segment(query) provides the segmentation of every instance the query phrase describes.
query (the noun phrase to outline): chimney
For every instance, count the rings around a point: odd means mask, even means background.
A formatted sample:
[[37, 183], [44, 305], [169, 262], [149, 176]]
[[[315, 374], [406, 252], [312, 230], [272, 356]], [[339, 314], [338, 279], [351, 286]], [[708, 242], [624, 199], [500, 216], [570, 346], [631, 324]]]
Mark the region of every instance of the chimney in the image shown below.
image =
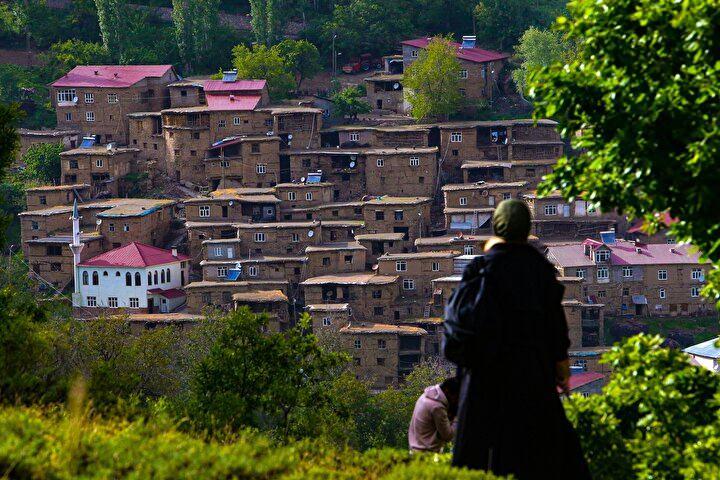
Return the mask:
[[230, 95], [229, 96], [230, 101], [235, 101], [235, 95], [232, 94]]
[[94, 73], [94, 75], [97, 75], [95, 76], [99, 75], [99, 71], [97, 70], [95, 70]]
[[118, 73], [114, 73], [114, 77], [116, 78], [120, 78], [119, 77]]
[[173, 257], [177, 257], [178, 256], [178, 252], [177, 248], [172, 248], [171, 253]]

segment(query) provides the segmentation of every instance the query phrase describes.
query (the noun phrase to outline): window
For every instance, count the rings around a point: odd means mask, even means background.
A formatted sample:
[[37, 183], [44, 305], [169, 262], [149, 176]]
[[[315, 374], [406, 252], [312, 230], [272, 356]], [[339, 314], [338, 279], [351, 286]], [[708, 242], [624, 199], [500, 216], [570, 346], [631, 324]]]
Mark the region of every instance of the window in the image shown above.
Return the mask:
[[201, 294], [201, 299], [202, 303], [206, 305], [210, 305], [212, 302], [212, 297], [211, 293], [207, 292], [205, 292]]
[[331, 317], [324, 317], [322, 320], [322, 325], [326, 327], [328, 327], [332, 325], [332, 322]]
[[125, 232], [129, 232], [130, 230], [130, 228], [129, 224], [123, 224], [123, 231]]
[[217, 267], [217, 277], [222, 278], [226, 277], [227, 275], [227, 267], [225, 266], [219, 266], [221, 267]]
[[378, 167], [383, 167], [384, 165], [384, 159], [380, 158], [379, 157], [376, 161], [377, 168]]
[[102, 168], [104, 164], [104, 163], [103, 159], [96, 159], [96, 161], [95, 163], [97, 168]]
[[395, 221], [402, 221], [404, 216], [403, 211], [401, 210], [398, 210], [394, 211], [394, 217]]
[[362, 343], [360, 339], [355, 339], [354, 342], [354, 348], [356, 349], [360, 349], [362, 347]]
[[463, 79], [467, 79], [468, 77], [468, 71], [466, 69], [462, 69], [460, 72], [460, 78]]
[[406, 290], [415, 290], [415, 281], [412, 279], [405, 278], [407, 279], [403, 279], [403, 289]]
[[224, 119], [222, 119], [218, 121], [218, 128], [225, 128], [226, 126], [226, 120]]
[[220, 257], [224, 256], [225, 250], [223, 247], [215, 247], [214, 252], [216, 257]]
[[600, 298], [606, 298], [606, 291], [604, 290], [599, 290], [597, 293], [597, 297]]
[[165, 271], [163, 270], [161, 270], [160, 273], [160, 283], [164, 284], [165, 283], [166, 283], [165, 275]]
[[372, 293], [372, 298], [374, 299], [378, 299], [382, 298], [382, 291], [380, 290], [373, 290]]
[[382, 339], [378, 339], [377, 343], [378, 349], [387, 349], [386, 340]]
[[37, 221], [31, 221], [31, 229], [34, 230], [39, 230], [39, 225]]
[[82, 284], [85, 285], [89, 285], [89, 275], [87, 271], [84, 271], [82, 274]]
[[533, 168], [527, 168], [525, 171], [525, 176], [530, 178], [535, 177], [536, 173], [535, 169]]
[[411, 50], [410, 55], [413, 58], [417, 58], [418, 56], [418, 50]]
[[110, 232], [114, 232], [115, 230], [115, 224], [113, 223], [109, 223], [108, 225], [108, 229]]
[[376, 357], [377, 365], [380, 366], [385, 366], [385, 358], [378, 357], [377, 359]]
[[354, 356], [353, 361], [354, 366], [361, 366], [362, 362], [361, 358], [357, 357], [355, 357]]
[[180, 96], [183, 97], [187, 97], [188, 93], [187, 90], [181, 90], [180, 92]]
[[666, 297], [666, 290], [664, 288], [660, 288], [662, 289], [659, 289], [659, 298], [661, 299], [665, 299]]
[[159, 272], [155, 271], [153, 273], [153, 283], [157, 285], [159, 283], [158, 278], [158, 273]]
[[93, 271], [95, 272], [92, 272], [92, 284], [95, 285], [99, 285], [99, 275], [97, 271]]
[[89, 307], [96, 307], [97, 305], [97, 300], [95, 296], [88, 296], [86, 299], [86, 305]]
[[346, 255], [345, 254], [344, 259], [345, 264], [352, 264], [353, 262], [353, 255]]
[[58, 272], [62, 270], [62, 264], [60, 263], [51, 263], [50, 266], [50, 271]]
[[698, 280], [703, 281], [704, 279], [703, 269], [692, 269], [691, 274], [691, 278], [694, 280]]
[[298, 233], [292, 233], [291, 236], [291, 242], [296, 243], [300, 241], [300, 238]]
[[254, 277], [258, 276], [258, 267], [256, 266], [249, 266], [248, 269], [248, 275], [252, 277]]
[[152, 285], [152, 273], [150, 272], [148, 272], [147, 277], [147, 282], [148, 286]]
[[668, 275], [667, 270], [658, 270], [658, 274], [657, 276], [658, 280], [666, 280], [668, 279]]
[[267, 165], [263, 164], [257, 164], [256, 167], [256, 173], [259, 174], [265, 174], [267, 169]]
[[462, 132], [451, 132], [450, 137], [450, 142], [457, 143], [458, 143], [462, 142]]
[[65, 116], [65, 120], [69, 122], [70, 121], [72, 121], [72, 113], [70, 112], [66, 112]]
[[117, 308], [118, 306], [118, 298], [116, 297], [108, 297], [108, 307], [111, 308]]
[[48, 245], [46, 248], [46, 255], [49, 256], [61, 256], [62, 254], [62, 247], [59, 245]]
[[204, 205], [199, 207], [199, 216], [202, 217], [210, 217], [210, 206], [206, 205]]
[[[132, 286], [132, 275], [130, 272], [126, 272], [125, 278], [126, 286]], [[119, 273], [118, 271], [117, 273]]]
[[134, 276], [135, 282], [135, 286], [141, 286], [142, 282], [141, 281], [141, 276], [139, 272], [136, 272]]
[[254, 242], [259, 243], [267, 242], [266, 241], [266, 234], [262, 232], [256, 232], [254, 235]]
[[474, 255], [474, 246], [470, 245], [465, 245], [463, 251], [464, 255]]
[[[72, 169], [78, 169], [78, 161], [76, 160], [69, 160], [69, 168]], [[74, 175], [73, 177], [75, 177]]]
[[380, 221], [384, 220], [384, 211], [375, 211], [375, 220]]
[[227, 160], [221, 160], [220, 163], [221, 168], [229, 168], [230, 166], [230, 162]]
[[463, 206], [467, 205], [467, 197], [460, 197], [459, 199], [459, 203], [462, 207]]
[[398, 272], [402, 272], [407, 271], [407, 262], [403, 260], [399, 261], [396, 261], [396, 271]]
[[413, 156], [411, 157], [410, 158], [410, 165], [411, 167], [415, 167], [419, 166], [420, 161], [418, 156]]
[[622, 269], [622, 276], [625, 278], [629, 278], [633, 277], [633, 268], [629, 266], [623, 266]]
[[139, 308], [139, 299], [135, 297], [130, 297], [129, 300], [129, 307], [132, 308]]
[[233, 125], [237, 126], [241, 125], [241, 118], [239, 117], [233, 117]]
[[359, 140], [359, 133], [357, 132], [353, 132], [349, 133], [349, 141], [356, 142], [360, 141]]
[[[197, 151], [195, 150], [190, 150], [190, 156], [197, 156]], [[146, 147], [146, 144], [143, 144], [144, 147]]]
[[504, 192], [502, 195], [503, 200], [507, 200], [512, 198], [512, 197], [511, 193]]
[[699, 297], [700, 291], [700, 287], [696, 286], [692, 286], [690, 295], [692, 298], [696, 298]]
[[296, 192], [288, 192], [287, 197], [289, 201], [295, 201], [296, 199]]
[[600, 250], [595, 252], [595, 262], [604, 262], [609, 260], [610, 256], [610, 251], [608, 250]]
[[166, 280], [169, 284], [170, 280], [171, 282], [170, 277], [170, 269], [168, 269], [170, 268], [166, 269]]
[[547, 215], [557, 215], [557, 205], [545, 205], [544, 208], [544, 214]]
[[94, 122], [95, 120], [95, 116], [94, 112], [86, 112], [86, 121], [89, 122]]
[[382, 316], [384, 313], [384, 308], [382, 307], [377, 307], [377, 306], [373, 308], [373, 312], [374, 316]]
[[586, 269], [576, 269], [576, 277], [584, 279], [586, 276]]
[[609, 272], [608, 267], [598, 267], [597, 272], [597, 279], [600, 280], [605, 280], [609, 278]]
[[118, 94], [116, 93], [109, 93], [111, 94], [107, 94], [107, 102], [111, 104], [118, 103]]
[[94, 94], [92, 93], [84, 93], [84, 101], [86, 104], [90, 104], [94, 103]]
[[306, 192], [306, 194], [305, 196], [307, 201], [312, 201], [313, 199], [313, 193], [311, 192]]
[[58, 103], [67, 102], [76, 102], [76, 89], [65, 89], [57, 91], [57, 99]]
[[[193, 135], [193, 139], [200, 139], [200, 133], [198, 132], [193, 132], [192, 137]], [[173, 134], [173, 132], [170, 132], [170, 136], [174, 135]]]
[[435, 272], [440, 271], [440, 263], [438, 262], [432, 262], [431, 269], [431, 271]]
[[419, 178], [418, 176], [418, 183], [420, 184], [424, 184], [425, 182], [425, 178], [424, 176], [420, 176]]
[[629, 296], [630, 294], [630, 289], [628, 287], [624, 287], [622, 290], [622, 295], [625, 296]]
[[466, 89], [464, 88], [459, 88], [459, 92], [462, 97], [466, 97], [467, 93], [466, 95]]
[[323, 257], [322, 260], [322, 266], [330, 266], [330, 257]]

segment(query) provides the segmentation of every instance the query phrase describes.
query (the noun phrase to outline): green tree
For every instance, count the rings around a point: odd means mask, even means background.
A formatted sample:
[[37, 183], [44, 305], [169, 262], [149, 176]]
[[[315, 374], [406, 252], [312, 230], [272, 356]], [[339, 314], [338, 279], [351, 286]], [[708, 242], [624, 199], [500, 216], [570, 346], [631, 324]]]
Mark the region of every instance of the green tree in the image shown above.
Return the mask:
[[22, 162], [26, 165], [22, 176], [28, 181], [33, 182], [38, 182], [45, 185], [54, 183], [60, 179], [61, 171], [61, 159], [60, 154], [64, 149], [63, 144], [40, 143], [31, 145], [22, 158]]
[[459, 80], [461, 68], [460, 64], [455, 55], [455, 48], [450, 44], [450, 40], [442, 37], [434, 37], [425, 50], [421, 51], [418, 57], [406, 70], [404, 78], [404, 85], [407, 98], [411, 106], [411, 115], [417, 119], [425, 119], [429, 117], [441, 117], [446, 118], [458, 111], [462, 104], [463, 98], [460, 92]]
[[111, 59], [107, 49], [102, 45], [98, 43], [86, 42], [74, 39], [53, 44], [48, 51], [43, 53], [41, 57], [45, 65], [44, 73], [51, 79], [56, 79], [64, 75], [78, 65], [94, 65], [110, 63]]
[[[17, 105], [0, 103], [0, 183], [4, 183], [6, 178], [8, 168], [14, 162], [16, 153], [20, 145], [20, 139], [16, 129], [21, 118], [22, 114]], [[7, 227], [11, 220], [9, 216], [3, 215], [0, 219], [0, 248], [4, 248], [6, 240], [5, 233]]]
[[516, 57], [520, 62], [520, 67], [512, 72], [514, 82], [521, 95], [525, 93], [527, 86], [527, 79], [530, 72], [543, 67], [547, 67], [555, 63], [571, 61], [574, 53], [574, 48], [572, 44], [564, 40], [563, 36], [559, 32], [547, 29], [542, 30], [535, 27], [531, 27], [523, 33], [518, 45], [515, 47]]
[[321, 71], [322, 67], [318, 50], [314, 45], [306, 40], [298, 40], [286, 39], [273, 47], [284, 61], [287, 66], [294, 74], [296, 84], [295, 88], [299, 90], [303, 80], [307, 78], [311, 78]]
[[267, 79], [270, 96], [275, 100], [286, 98], [295, 85], [293, 76], [277, 49], [255, 44], [250, 48], [244, 45], [238, 45], [233, 50], [233, 66], [237, 69], [239, 78], [256, 79]]
[[198, 425], [214, 429], [229, 427], [235, 429], [245, 426], [260, 426], [277, 429], [284, 436], [290, 432], [296, 413], [308, 408], [321, 408], [324, 396], [321, 387], [325, 381], [331, 378], [331, 373], [348, 360], [344, 354], [326, 352], [320, 348], [314, 336], [304, 333], [303, 329], [308, 326], [309, 320], [306, 316], [299, 325], [283, 333], [263, 333], [268, 316], [252, 314], [246, 307], [227, 315], [221, 333], [207, 356], [199, 364], [192, 382], [190, 409], [191, 415]]
[[[644, 217], [654, 225], [658, 224], [657, 212], [667, 212], [681, 221], [671, 226], [671, 234], [679, 240], [693, 243], [717, 266], [720, 259], [720, 222], [715, 204], [720, 176], [717, 153], [720, 149], [720, 104], [717, 100], [720, 81], [720, 38], [717, 33], [718, 0], [703, 0], [678, 4], [670, 0], [649, 1], [620, 0], [608, 3], [576, 2], [570, 4], [570, 17], [558, 19], [558, 29], [578, 45], [575, 59], [563, 67], [556, 65], [543, 69], [532, 78], [538, 116], [558, 119], [563, 135], [582, 153], [577, 158], [561, 158], [543, 190], [560, 189], [568, 199], [583, 195], [606, 211], [618, 210], [635, 217]], [[715, 300], [720, 299], [720, 270], [713, 268], [709, 274]]]
[[103, 44], [113, 59], [119, 60], [126, 44], [126, 35], [131, 26], [128, 21], [130, 10], [126, 0], [95, 0], [98, 18], [98, 22]]
[[172, 0], [173, 8], [172, 15], [175, 37], [180, 56], [187, 70], [190, 71], [203, 62], [203, 58], [213, 46], [214, 33], [218, 26], [219, 0]]
[[252, 18], [251, 23], [257, 42], [268, 47], [272, 46], [275, 42], [279, 33], [279, 18], [277, 10], [277, 0], [249, 0]]
[[538, 0], [531, 2], [524, 0], [481, 0], [475, 8], [474, 13], [477, 24], [477, 33], [478, 41], [483, 45], [504, 50], [516, 44], [521, 36], [528, 28], [533, 26], [541, 28], [547, 28], [557, 16], [562, 13], [565, 7], [565, 2], [561, 0]]
[[353, 85], [345, 88], [339, 92], [336, 93], [331, 97], [338, 115], [344, 117], [346, 117], [354, 121], [357, 120], [358, 115], [372, 111], [372, 108], [370, 104], [362, 99], [365, 95], [361, 88], [357, 85]]

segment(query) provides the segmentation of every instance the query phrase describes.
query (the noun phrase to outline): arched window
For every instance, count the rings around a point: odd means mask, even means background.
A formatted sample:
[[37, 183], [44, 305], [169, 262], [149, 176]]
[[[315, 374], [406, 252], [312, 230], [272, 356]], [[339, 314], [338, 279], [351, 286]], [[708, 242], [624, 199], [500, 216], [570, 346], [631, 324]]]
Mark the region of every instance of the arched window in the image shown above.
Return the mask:
[[153, 281], [154, 279], [154, 284], [158, 284], [158, 273], [156, 270], [154, 273]]
[[92, 284], [95, 285], [99, 285], [99, 275], [97, 271], [94, 271], [92, 274]]
[[141, 286], [141, 276], [139, 272], [136, 272], [135, 275], [135, 286]]
[[126, 272], [125, 281], [126, 279], [126, 286], [132, 286], [132, 276], [130, 272]]
[[162, 269], [160, 273], [161, 283], [163, 283], [164, 285], [165, 281], [165, 271], [163, 270]]
[[82, 284], [85, 285], [89, 285], [89, 275], [87, 271], [83, 271], [82, 276]]
[[148, 272], [147, 277], [148, 286], [152, 285], [152, 276], [151, 272]]
[[170, 277], [170, 269], [168, 269], [170, 268], [166, 269], [166, 280], [169, 284], [170, 280], [171, 282]]

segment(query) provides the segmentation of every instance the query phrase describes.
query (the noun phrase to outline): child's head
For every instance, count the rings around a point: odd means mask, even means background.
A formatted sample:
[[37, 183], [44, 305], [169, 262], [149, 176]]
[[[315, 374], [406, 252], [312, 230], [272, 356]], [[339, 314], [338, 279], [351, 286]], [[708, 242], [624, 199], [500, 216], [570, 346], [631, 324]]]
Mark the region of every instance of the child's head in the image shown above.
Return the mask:
[[459, 377], [452, 377], [445, 379], [441, 384], [440, 382], [440, 387], [443, 392], [448, 400], [449, 403], [452, 404], [457, 402], [459, 398], [461, 382]]

